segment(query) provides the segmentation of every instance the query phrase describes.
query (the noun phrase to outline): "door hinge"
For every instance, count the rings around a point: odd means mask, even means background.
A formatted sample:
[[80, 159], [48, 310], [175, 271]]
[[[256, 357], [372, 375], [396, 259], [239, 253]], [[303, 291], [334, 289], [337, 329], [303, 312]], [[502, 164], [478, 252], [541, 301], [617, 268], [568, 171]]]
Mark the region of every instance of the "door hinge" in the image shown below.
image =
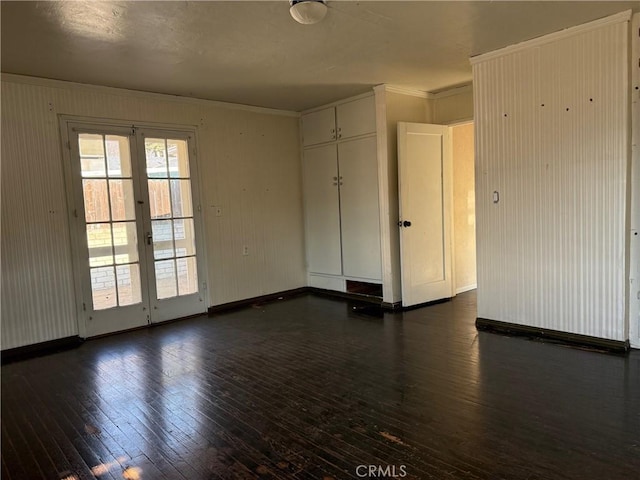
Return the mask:
[[73, 214], [75, 218], [79, 218], [78, 217], [77, 209], [74, 209]]
[[86, 311], [86, 303], [81, 304], [83, 305], [83, 311]]
[[201, 206], [202, 205], [198, 205], [197, 207], [197, 211], [200, 212], [202, 211]]
[[203, 290], [206, 290], [207, 288], [207, 283], [205, 282], [203, 282]]
[[68, 150], [71, 150], [71, 144], [69, 140], [66, 141], [66, 146]]

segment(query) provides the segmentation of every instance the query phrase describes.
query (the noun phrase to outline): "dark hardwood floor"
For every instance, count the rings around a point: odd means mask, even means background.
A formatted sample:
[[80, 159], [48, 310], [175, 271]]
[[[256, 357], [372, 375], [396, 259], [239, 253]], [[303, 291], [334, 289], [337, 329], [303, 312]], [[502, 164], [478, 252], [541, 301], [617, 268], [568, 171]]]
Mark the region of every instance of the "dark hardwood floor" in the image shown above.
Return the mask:
[[640, 352], [619, 356], [475, 331], [475, 292], [467, 292], [448, 302], [405, 312], [382, 314], [373, 307], [310, 295], [89, 341], [73, 350], [2, 366], [2, 479], [228, 479], [263, 478], [302, 479], [387, 478], [428, 479], [640, 479]]

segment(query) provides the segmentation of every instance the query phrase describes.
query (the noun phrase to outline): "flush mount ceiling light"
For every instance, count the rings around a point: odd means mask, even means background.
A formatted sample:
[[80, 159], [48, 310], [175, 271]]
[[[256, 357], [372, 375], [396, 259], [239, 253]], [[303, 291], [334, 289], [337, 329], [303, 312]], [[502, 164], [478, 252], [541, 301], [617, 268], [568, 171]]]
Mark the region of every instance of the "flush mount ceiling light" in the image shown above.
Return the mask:
[[299, 24], [315, 24], [322, 20], [325, 16], [327, 11], [327, 7], [324, 0], [290, 0], [290, 14]]

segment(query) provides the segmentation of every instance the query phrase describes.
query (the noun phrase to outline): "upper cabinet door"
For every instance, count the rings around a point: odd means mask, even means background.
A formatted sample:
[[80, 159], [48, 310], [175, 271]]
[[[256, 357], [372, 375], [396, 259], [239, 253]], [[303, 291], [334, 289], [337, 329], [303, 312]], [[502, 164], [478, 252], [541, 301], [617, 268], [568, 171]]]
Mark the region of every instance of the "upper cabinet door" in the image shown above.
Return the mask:
[[303, 145], [306, 146], [314, 145], [335, 140], [336, 136], [335, 109], [332, 107], [302, 115], [302, 123]]
[[376, 122], [375, 101], [373, 95], [348, 102], [337, 106], [337, 135], [338, 139], [342, 139], [376, 132]]

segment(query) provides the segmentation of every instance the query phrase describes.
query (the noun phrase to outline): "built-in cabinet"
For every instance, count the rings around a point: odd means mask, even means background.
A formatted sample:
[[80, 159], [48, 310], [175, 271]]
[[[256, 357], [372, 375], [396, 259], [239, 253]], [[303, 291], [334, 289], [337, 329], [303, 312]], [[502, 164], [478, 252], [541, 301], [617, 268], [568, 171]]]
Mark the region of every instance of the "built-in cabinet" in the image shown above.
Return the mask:
[[305, 147], [368, 134], [375, 134], [376, 130], [375, 104], [373, 96], [368, 96], [307, 113], [302, 116], [302, 140]]
[[373, 283], [382, 283], [376, 125], [374, 96], [365, 96], [302, 114], [302, 130], [307, 262], [310, 286], [345, 291], [346, 280], [360, 280]]

